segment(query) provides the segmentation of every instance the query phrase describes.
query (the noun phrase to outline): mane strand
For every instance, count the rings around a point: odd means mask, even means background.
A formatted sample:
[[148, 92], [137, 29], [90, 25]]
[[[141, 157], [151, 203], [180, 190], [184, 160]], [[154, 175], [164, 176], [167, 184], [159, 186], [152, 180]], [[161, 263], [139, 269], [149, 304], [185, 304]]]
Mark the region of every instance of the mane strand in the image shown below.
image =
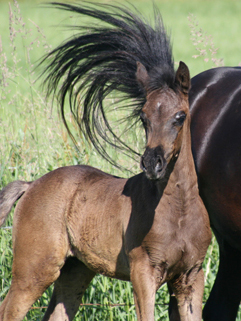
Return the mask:
[[136, 123], [146, 99], [145, 91], [136, 79], [137, 61], [141, 62], [146, 68], [151, 79], [150, 86], [151, 91], [166, 86], [175, 89], [175, 74], [170, 41], [164, 28], [161, 16], [158, 10], [154, 7], [154, 27], [133, 7], [131, 12], [130, 8], [106, 4], [107, 5], [83, 2], [79, 5], [53, 2], [54, 7], [84, 16], [91, 17], [104, 24], [98, 25], [93, 24], [86, 26], [79, 26], [75, 27], [78, 33], [44, 57], [42, 63], [47, 61], [48, 64], [44, 71], [45, 78], [44, 83], [47, 89], [47, 95], [56, 94], [59, 100], [61, 113], [64, 123], [72, 139], [76, 141], [67, 123], [66, 116], [66, 100], [68, 99], [71, 112], [81, 132], [88, 138], [99, 153], [112, 164], [120, 168], [106, 151], [101, 141], [104, 141], [132, 157], [140, 154], [125, 143], [124, 138], [118, 137], [107, 116], [108, 107], [104, 102], [107, 96], [114, 91], [120, 93], [122, 101], [126, 102], [126, 108], [130, 110], [129, 115], [126, 120], [130, 119]]

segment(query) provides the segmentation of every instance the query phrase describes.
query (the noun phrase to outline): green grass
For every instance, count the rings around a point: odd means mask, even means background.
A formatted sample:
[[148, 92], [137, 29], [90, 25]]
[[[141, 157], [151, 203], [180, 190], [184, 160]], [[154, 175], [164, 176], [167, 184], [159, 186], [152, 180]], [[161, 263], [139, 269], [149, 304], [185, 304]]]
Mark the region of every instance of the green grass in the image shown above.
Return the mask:
[[[0, 34], [1, 38], [0, 47], [0, 187], [5, 186], [8, 182], [18, 179], [33, 180], [58, 167], [71, 164], [83, 163], [92, 165], [114, 174], [124, 176], [131, 175], [127, 172], [120, 172], [104, 161], [82, 137], [78, 139], [80, 150], [78, 154], [75, 149], [66, 132], [58, 115], [56, 105], [53, 109], [50, 102], [45, 102], [45, 96], [37, 79], [42, 69], [35, 69], [38, 61], [44, 54], [71, 35], [72, 31], [64, 29], [63, 25], [78, 23], [77, 19], [69, 16], [69, 14], [46, 8], [37, 1], [23, 1], [19, 4], [11, 2], [10, 8], [7, 2], [2, 0], [0, 4]], [[238, 65], [241, 60], [241, 44], [239, 37], [241, 28], [240, 21], [241, 2], [232, 0], [221, 1], [217, 0], [210, 1], [186, 0], [165, 0], [156, 1], [162, 13], [165, 24], [171, 32], [172, 36], [174, 56], [176, 62], [182, 60], [189, 66], [192, 76], [213, 66], [210, 55], [218, 47], [218, 51], [214, 56], [215, 60], [223, 58], [225, 65]], [[84, 296], [83, 303], [75, 320], [135, 320], [135, 312], [133, 303], [132, 288], [130, 283], [97, 276], [93, 281]], [[4, 228], [0, 229], [0, 297], [4, 298], [9, 288], [11, 280], [12, 251], [11, 246], [11, 231], [12, 217], [6, 223]], [[204, 266], [206, 278], [204, 300], [206, 300], [212, 286], [218, 266], [218, 248], [214, 239], [208, 251]], [[167, 307], [168, 297], [166, 287], [158, 291], [156, 298], [156, 320], [167, 320]], [[25, 320], [40, 320], [47, 306], [51, 288], [35, 303], [35, 309], [31, 310]], [[149, 0], [130, 1], [142, 12], [146, 15], [151, 15], [151, 6]], [[129, 162], [122, 155], [118, 155], [112, 150], [113, 156], [135, 172], [139, 171], [138, 162]], [[136, 147], [141, 153], [143, 149], [143, 131], [136, 136], [133, 131], [129, 137], [134, 143], [137, 139]], [[198, 21], [199, 25], [190, 29], [190, 18], [194, 24]], [[205, 55], [200, 57], [200, 51], [195, 50], [198, 46]], [[194, 46], [191, 37], [198, 43]], [[197, 17], [191, 18], [190, 13]], [[212, 41], [207, 35], [213, 36]], [[192, 57], [198, 55], [197, 59]], [[239, 315], [237, 320], [241, 320]]]

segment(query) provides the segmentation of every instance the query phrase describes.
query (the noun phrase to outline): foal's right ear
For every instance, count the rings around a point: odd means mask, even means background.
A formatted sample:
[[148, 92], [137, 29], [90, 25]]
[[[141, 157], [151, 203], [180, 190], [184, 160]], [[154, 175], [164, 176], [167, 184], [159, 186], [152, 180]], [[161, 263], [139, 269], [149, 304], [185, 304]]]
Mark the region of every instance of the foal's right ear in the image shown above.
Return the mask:
[[139, 84], [143, 87], [146, 92], [148, 91], [149, 80], [149, 76], [147, 71], [145, 67], [142, 63], [138, 61], [137, 64], [136, 78]]
[[184, 94], [188, 94], [190, 87], [191, 83], [190, 79], [190, 75], [189, 70], [187, 66], [184, 62], [180, 61], [178, 69], [176, 72], [176, 77], [175, 81], [180, 85], [181, 89]]

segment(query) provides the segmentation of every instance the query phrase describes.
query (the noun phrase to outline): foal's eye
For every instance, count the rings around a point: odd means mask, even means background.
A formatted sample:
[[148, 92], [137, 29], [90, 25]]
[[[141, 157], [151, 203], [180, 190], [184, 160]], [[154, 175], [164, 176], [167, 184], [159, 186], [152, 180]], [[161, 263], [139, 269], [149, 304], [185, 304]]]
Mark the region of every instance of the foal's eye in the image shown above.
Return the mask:
[[174, 124], [178, 126], [182, 126], [186, 118], [186, 113], [184, 111], [180, 111], [176, 113], [175, 117]]

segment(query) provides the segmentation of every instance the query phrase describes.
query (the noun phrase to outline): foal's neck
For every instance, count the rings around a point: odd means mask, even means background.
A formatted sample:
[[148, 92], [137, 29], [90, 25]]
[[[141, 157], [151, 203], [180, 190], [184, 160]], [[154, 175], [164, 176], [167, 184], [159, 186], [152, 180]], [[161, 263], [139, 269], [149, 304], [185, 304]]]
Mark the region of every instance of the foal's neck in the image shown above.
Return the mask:
[[197, 177], [193, 157], [191, 149], [191, 141], [190, 128], [187, 124], [183, 130], [185, 131], [183, 134], [183, 140], [181, 149], [179, 155], [177, 159], [170, 162], [169, 167], [169, 171], [167, 171], [167, 176], [165, 181], [157, 181], [156, 185], [158, 189], [161, 194], [164, 192], [172, 194], [175, 190], [177, 186], [185, 193], [188, 193], [190, 196], [190, 191], [194, 196], [193, 192], [198, 194], [198, 190]]

